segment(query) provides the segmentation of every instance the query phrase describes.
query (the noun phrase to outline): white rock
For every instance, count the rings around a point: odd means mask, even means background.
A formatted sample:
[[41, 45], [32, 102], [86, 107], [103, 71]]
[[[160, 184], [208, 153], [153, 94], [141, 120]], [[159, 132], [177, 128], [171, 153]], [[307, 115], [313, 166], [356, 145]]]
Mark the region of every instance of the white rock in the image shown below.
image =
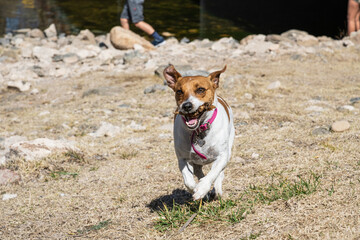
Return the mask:
[[94, 51], [89, 50], [85, 49], [82, 49], [78, 51], [77, 54], [81, 59], [92, 58], [97, 56], [97, 53]]
[[218, 41], [216, 42], [211, 46], [211, 50], [218, 51], [218, 52], [223, 51], [227, 49], [227, 46], [224, 44]]
[[244, 96], [245, 99], [251, 100], [253, 97], [253, 95], [249, 93], [245, 93]]
[[57, 37], [57, 31], [55, 25], [56, 24], [51, 24], [48, 28], [44, 30], [44, 32], [47, 38], [52, 38]]
[[6, 137], [4, 141], [0, 142], [0, 146], [6, 150], [9, 150], [11, 145], [12, 145], [19, 142], [27, 141], [27, 138], [22, 136], [16, 135], [12, 136], [11, 136], [7, 138]]
[[67, 141], [63, 140], [55, 140], [44, 138], [40, 138], [32, 141], [25, 141], [16, 143], [10, 146], [10, 154], [6, 157], [10, 158], [14, 156], [23, 158], [28, 161], [39, 160], [51, 154], [58, 152], [66, 152], [70, 150], [79, 151], [75, 146], [74, 142]]
[[51, 113], [48, 111], [43, 111], [41, 112], [40, 112], [38, 116], [41, 116], [39, 117], [48, 115]]
[[319, 106], [310, 106], [306, 108], [305, 111], [314, 112], [323, 112], [324, 110], [324, 108]]
[[33, 57], [35, 57], [41, 61], [41, 62], [45, 62], [48, 63], [52, 62], [52, 58], [55, 54], [59, 54], [59, 52], [58, 50], [46, 47], [39, 46], [35, 46], [33, 49]]
[[78, 36], [76, 37], [79, 38], [81, 40], [82, 40], [94, 45], [96, 44], [95, 36], [90, 30], [86, 29], [85, 30], [81, 30]]
[[14, 88], [20, 91], [20, 92], [24, 92], [30, 90], [31, 86], [32, 85], [28, 82], [26, 82], [19, 80], [17, 81], [11, 81], [7, 82], [7, 87], [10, 88]]
[[4, 201], [6, 201], [17, 197], [17, 194], [3, 194], [2, 199]]
[[121, 133], [122, 128], [118, 126], [115, 126], [110, 123], [106, 122], [101, 122], [101, 126], [100, 127], [96, 132], [88, 134], [93, 137], [114, 137], [120, 133]]
[[158, 65], [155, 59], [149, 59], [145, 65], [145, 69], [149, 70], [153, 70], [155, 71], [157, 69]]
[[87, 44], [86, 49], [94, 52], [97, 54], [98, 54], [102, 51], [101, 48], [95, 45], [88, 45]]
[[269, 90], [272, 90], [277, 89], [281, 87], [281, 82], [280, 81], [276, 81], [271, 83], [267, 86], [268, 91]]
[[332, 124], [331, 129], [333, 131], [338, 132], [342, 132], [349, 129], [350, 127], [350, 123], [347, 121], [343, 120], [341, 121], [337, 121]]
[[146, 128], [147, 127], [138, 124], [134, 121], [133, 120], [130, 124], [129, 126], [128, 124], [128, 128], [135, 130], [145, 130]]
[[38, 38], [42, 39], [46, 37], [45, 36], [43, 32], [39, 29], [33, 29], [29, 32], [29, 36], [32, 38]]
[[257, 153], [252, 153], [251, 157], [254, 159], [258, 159], [260, 155]]
[[339, 111], [350, 111], [350, 112], [355, 110], [355, 107], [354, 107], [350, 105], [345, 105], [338, 108]]
[[35, 88], [33, 89], [32, 89], [30, 93], [31, 95], [35, 95], [39, 93], [39, 90]]
[[143, 51], [145, 50], [143, 46], [139, 44], [135, 43], [133, 46], [134, 50]]

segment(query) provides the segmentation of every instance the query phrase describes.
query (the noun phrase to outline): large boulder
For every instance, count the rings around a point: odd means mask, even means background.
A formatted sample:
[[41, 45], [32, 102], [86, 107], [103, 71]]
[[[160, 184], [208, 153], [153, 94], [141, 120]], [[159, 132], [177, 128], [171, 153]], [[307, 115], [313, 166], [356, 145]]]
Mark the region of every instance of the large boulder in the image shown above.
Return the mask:
[[156, 48], [148, 41], [141, 37], [137, 34], [131, 31], [118, 26], [111, 28], [110, 35], [110, 40], [113, 46], [118, 49], [122, 50], [133, 49], [135, 44], [139, 44], [140, 45], [144, 48], [148, 50], [152, 50]]

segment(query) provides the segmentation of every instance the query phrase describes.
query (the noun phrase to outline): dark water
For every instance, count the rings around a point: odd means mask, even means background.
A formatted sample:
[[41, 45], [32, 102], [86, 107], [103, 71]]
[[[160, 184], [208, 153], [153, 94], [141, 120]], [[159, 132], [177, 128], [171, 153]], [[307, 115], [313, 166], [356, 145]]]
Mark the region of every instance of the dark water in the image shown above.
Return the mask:
[[[347, 0], [330, 0], [325, 3], [320, 1], [316, 2], [312, 0], [296, 1], [291, 2], [279, 0], [270, 1], [260, 0], [255, 1], [247, 0], [146, 0], [144, 6], [145, 21], [149, 23], [160, 33], [166, 31], [174, 34], [178, 39], [185, 37], [190, 39], [203, 38], [217, 39], [226, 36], [232, 36], [238, 40], [251, 33], [280, 33], [293, 28], [307, 31], [314, 35], [325, 35], [338, 38], [345, 31], [346, 7]], [[108, 32], [112, 27], [120, 24], [119, 17], [125, 0], [0, 0], [0, 35], [21, 28], [37, 28], [44, 29], [55, 22], [58, 32], [69, 34], [75, 34], [84, 29], [89, 29], [96, 34], [103, 34]], [[144, 35], [142, 32], [132, 27], [135, 32]]]

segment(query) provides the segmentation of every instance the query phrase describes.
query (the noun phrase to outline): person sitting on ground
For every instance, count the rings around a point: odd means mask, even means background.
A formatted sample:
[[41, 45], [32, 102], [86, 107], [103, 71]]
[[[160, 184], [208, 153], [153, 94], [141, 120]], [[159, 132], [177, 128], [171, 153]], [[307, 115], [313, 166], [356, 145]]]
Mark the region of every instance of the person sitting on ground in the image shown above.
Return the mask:
[[154, 38], [154, 39], [151, 43], [155, 46], [157, 46], [162, 43], [164, 42], [164, 38], [157, 33], [151, 25], [145, 22], [144, 23], [143, 6], [144, 0], [126, 0], [123, 10], [121, 14], [120, 21], [123, 28], [129, 30], [129, 19], [133, 22], [135, 26]]
[[360, 14], [360, 10], [359, 3], [360, 5], [360, 0], [349, 0], [348, 3], [347, 22], [348, 35], [349, 35], [353, 32], [360, 30], [360, 19], [359, 21]]

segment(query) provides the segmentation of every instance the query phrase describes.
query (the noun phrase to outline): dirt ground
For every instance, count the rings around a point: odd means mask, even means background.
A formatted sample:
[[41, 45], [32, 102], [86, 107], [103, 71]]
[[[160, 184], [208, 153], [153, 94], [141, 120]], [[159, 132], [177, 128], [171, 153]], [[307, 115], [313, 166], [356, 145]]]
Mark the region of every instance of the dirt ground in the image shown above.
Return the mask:
[[[16, 198], [0, 202], [0, 239], [229, 239], [360, 239], [360, 150], [360, 136], [359, 103], [354, 104], [355, 111], [339, 111], [339, 107], [350, 104], [350, 98], [360, 97], [360, 53], [353, 48], [327, 55], [302, 57], [294, 57], [290, 54], [262, 60], [219, 60], [218, 65], [210, 67], [220, 69], [227, 63], [228, 69], [221, 79], [219, 92], [232, 107], [235, 115], [236, 137], [231, 161], [225, 170], [224, 199], [239, 199], [250, 185], [268, 185], [273, 178], [292, 179], [314, 173], [320, 176], [319, 188], [313, 193], [275, 201], [268, 204], [258, 204], [240, 221], [236, 223], [217, 221], [190, 224], [182, 233], [178, 233], [178, 228], [160, 231], [154, 227], [159, 218], [157, 206], [188, 199], [173, 149], [172, 124], [175, 103], [173, 93], [170, 89], [148, 94], [143, 94], [144, 88], [163, 82], [158, 77], [147, 74], [139, 74], [115, 76], [110, 72], [97, 72], [74, 79], [61, 79], [36, 83], [40, 94], [22, 93], [7, 91], [0, 94], [1, 131], [3, 136], [20, 135], [31, 139], [42, 138], [75, 140], [83, 155], [76, 159], [62, 155], [49, 157], [40, 161], [29, 163], [18, 160], [5, 166], [18, 172], [22, 179], [19, 183], [0, 187], [0, 193], [18, 194]], [[102, 121], [124, 128], [119, 136], [96, 138], [87, 135], [99, 128]], [[343, 132], [327, 132], [321, 136], [312, 132], [320, 126], [328, 128], [334, 121], [347, 120], [351, 128]], [[275, 81], [281, 81], [281, 88], [268, 91], [267, 86]], [[133, 129], [128, 127], [133, 121], [147, 129]], [[322, 108], [315, 111], [309, 110], [312, 105]], [[244, 93], [250, 93], [253, 97], [244, 97]]]

